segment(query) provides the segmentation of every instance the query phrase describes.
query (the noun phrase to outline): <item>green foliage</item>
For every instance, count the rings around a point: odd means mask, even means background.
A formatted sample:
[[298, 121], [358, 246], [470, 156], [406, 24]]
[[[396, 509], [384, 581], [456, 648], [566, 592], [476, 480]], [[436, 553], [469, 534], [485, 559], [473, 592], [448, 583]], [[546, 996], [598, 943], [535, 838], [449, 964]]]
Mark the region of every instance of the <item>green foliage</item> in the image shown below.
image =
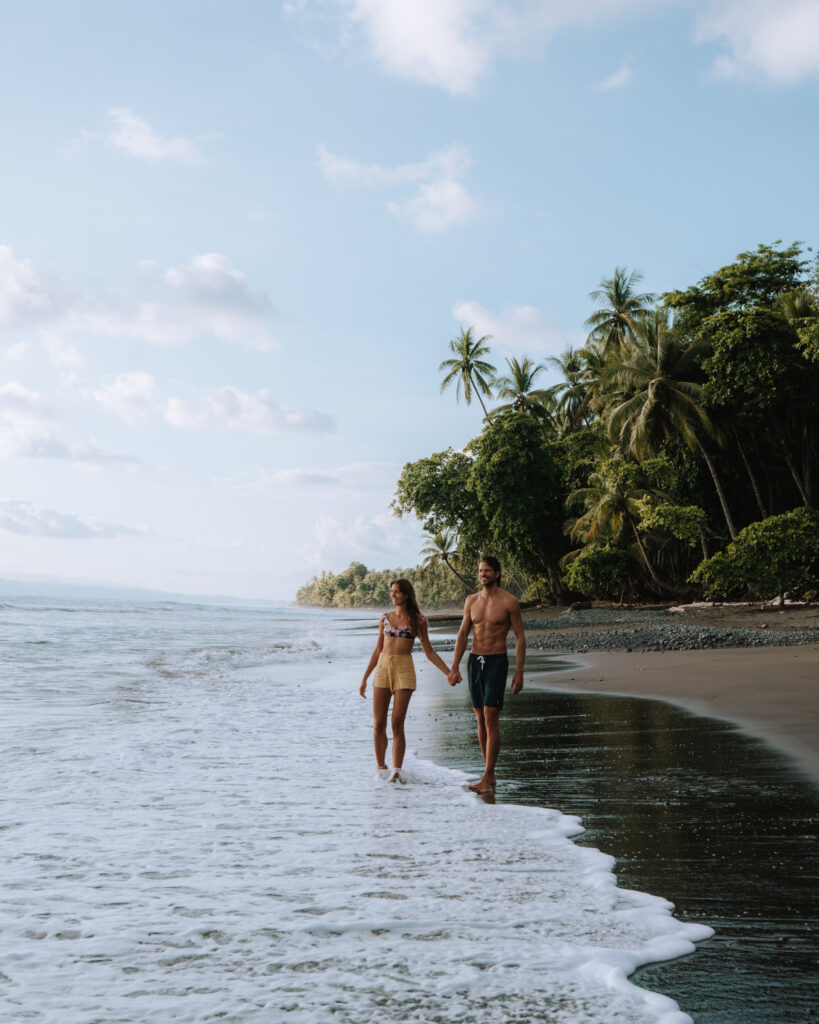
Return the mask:
[[561, 527], [563, 498], [559, 471], [544, 442], [540, 428], [533, 418], [521, 412], [509, 412], [492, 419], [471, 446], [476, 457], [469, 477], [487, 526], [483, 541], [484, 551], [491, 551], [529, 577], [541, 575], [558, 562], [562, 549]]
[[484, 358], [490, 353], [486, 342], [490, 340], [490, 336], [484, 336], [478, 339], [473, 336], [474, 327], [461, 331], [458, 337], [450, 341], [449, 347], [454, 356], [442, 362], [439, 367], [439, 371], [447, 371], [440, 387], [442, 393], [452, 382], [456, 383], [456, 397], [459, 401], [462, 388], [467, 405], [471, 404], [473, 393], [477, 397], [486, 417], [487, 411], [482, 399], [481, 395], [491, 396], [495, 367]]
[[741, 253], [734, 262], [703, 278], [697, 285], [682, 291], [672, 291], [662, 297], [666, 305], [679, 312], [678, 323], [687, 330], [699, 325], [703, 319], [721, 311], [758, 306], [771, 306], [782, 295], [799, 287], [807, 263], [800, 258], [803, 249], [798, 242], [779, 250], [773, 246], [759, 245], [756, 251]]
[[450, 449], [405, 465], [397, 483], [395, 497], [390, 507], [398, 517], [414, 514], [422, 522], [424, 530], [432, 534], [448, 530], [462, 533], [467, 525], [477, 514], [477, 499], [469, 481], [473, 460], [467, 453], [454, 451]]
[[621, 591], [628, 576], [631, 560], [626, 552], [617, 548], [589, 545], [580, 551], [570, 564], [562, 577], [570, 589], [593, 598], [613, 598]]
[[687, 543], [692, 546], [697, 543], [703, 523], [707, 518], [705, 511], [696, 505], [680, 506], [651, 496], [647, 496], [635, 502], [639, 517], [638, 527], [644, 531], [659, 528], [667, 531], [674, 537]]
[[709, 405], [750, 413], [756, 419], [786, 402], [793, 401], [802, 389], [800, 381], [803, 361], [795, 347], [797, 339], [795, 329], [783, 313], [776, 309], [751, 308], [721, 312], [707, 319], [701, 329], [709, 336], [711, 351], [702, 364], [707, 376], [705, 394]]
[[[495, 553], [515, 586], [557, 596], [564, 587], [557, 566], [571, 564], [563, 578], [572, 588], [595, 595], [612, 594], [625, 578], [637, 592], [680, 596], [697, 561], [699, 544], [713, 552], [737, 540], [696, 570], [709, 593], [742, 591], [750, 583], [765, 590], [778, 584], [745, 560], [741, 528], [760, 515], [770, 532], [781, 514], [799, 502], [812, 507], [819, 470], [819, 262], [807, 272], [801, 246], [776, 244], [745, 253], [691, 287], [664, 295], [665, 306], [650, 310], [651, 296], [638, 291], [640, 276], [619, 267], [592, 295], [597, 308], [587, 322], [590, 334], [585, 345], [546, 360], [563, 378], [556, 386], [539, 388], [541, 368], [525, 355], [508, 359], [508, 374], [496, 381], [486, 338], [465, 330], [449, 344], [451, 358], [442, 363], [443, 388], [453, 385], [468, 401], [496, 390], [501, 406], [484, 419], [483, 432], [460, 451], [449, 449], [404, 465], [391, 508], [397, 516], [416, 515], [429, 535], [421, 557], [427, 572], [440, 572], [428, 603], [450, 588], [459, 603], [481, 553]], [[384, 579], [356, 563], [340, 575], [322, 574], [303, 589], [316, 604], [386, 603]], [[783, 519], [781, 551], [789, 551], [788, 519]], [[570, 517], [561, 535], [561, 515]]]
[[349, 608], [356, 607], [390, 607], [389, 587], [392, 580], [401, 577], [409, 579], [413, 584], [421, 608], [434, 608], [459, 606], [463, 603], [465, 592], [463, 584], [443, 565], [422, 569], [368, 570], [363, 564], [354, 562], [343, 573], [335, 574], [324, 572], [300, 588], [296, 596], [296, 603], [303, 606]]
[[750, 524], [739, 533], [735, 541], [713, 557], [701, 563], [691, 576], [691, 581], [702, 585], [706, 598], [716, 600], [740, 596], [748, 588], [755, 597], [766, 599], [788, 592], [793, 595], [816, 589], [819, 572], [819, 513], [806, 509], [799, 509]]

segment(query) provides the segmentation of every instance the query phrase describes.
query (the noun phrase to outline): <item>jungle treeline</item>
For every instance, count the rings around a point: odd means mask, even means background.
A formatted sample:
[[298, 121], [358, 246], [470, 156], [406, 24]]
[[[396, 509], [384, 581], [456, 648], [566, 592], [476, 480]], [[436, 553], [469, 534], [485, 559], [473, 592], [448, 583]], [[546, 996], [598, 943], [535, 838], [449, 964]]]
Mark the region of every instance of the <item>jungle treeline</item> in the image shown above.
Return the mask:
[[[477, 584], [475, 566], [482, 552], [496, 554], [505, 566], [504, 582], [524, 597], [561, 603], [581, 597], [619, 601], [815, 597], [819, 588], [819, 516], [815, 510], [819, 394], [819, 262], [801, 244], [760, 246], [687, 288], [655, 296], [640, 290], [642, 274], [619, 267], [592, 292], [586, 342], [540, 364], [524, 353], [496, 367], [488, 338], [466, 328], [450, 342], [448, 358], [440, 364], [442, 392], [454, 386], [456, 398], [481, 407], [480, 433], [462, 450], [445, 449], [403, 466], [392, 507], [397, 516], [417, 515], [428, 535], [421, 566], [411, 572], [427, 606], [456, 603]], [[355, 563], [339, 577], [326, 573], [303, 587], [296, 600], [308, 604], [385, 604], [383, 586], [373, 589], [378, 575]], [[560, 372], [558, 384], [542, 386], [547, 365]]]

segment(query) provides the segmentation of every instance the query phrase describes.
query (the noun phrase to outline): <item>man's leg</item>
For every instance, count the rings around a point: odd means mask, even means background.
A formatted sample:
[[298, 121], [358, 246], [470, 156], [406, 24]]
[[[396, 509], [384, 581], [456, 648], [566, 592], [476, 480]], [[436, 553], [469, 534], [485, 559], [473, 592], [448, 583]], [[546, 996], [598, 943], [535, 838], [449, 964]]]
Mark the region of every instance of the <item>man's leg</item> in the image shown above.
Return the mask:
[[477, 783], [471, 784], [467, 788], [477, 793], [485, 793], [494, 792], [496, 784], [495, 767], [500, 746], [499, 727], [499, 709], [492, 707], [475, 708], [478, 727], [478, 735], [485, 766], [483, 775]]
[[486, 751], [487, 735], [483, 712], [485, 712], [483, 707], [474, 708], [476, 717], [478, 738], [480, 746], [483, 761], [486, 765]]

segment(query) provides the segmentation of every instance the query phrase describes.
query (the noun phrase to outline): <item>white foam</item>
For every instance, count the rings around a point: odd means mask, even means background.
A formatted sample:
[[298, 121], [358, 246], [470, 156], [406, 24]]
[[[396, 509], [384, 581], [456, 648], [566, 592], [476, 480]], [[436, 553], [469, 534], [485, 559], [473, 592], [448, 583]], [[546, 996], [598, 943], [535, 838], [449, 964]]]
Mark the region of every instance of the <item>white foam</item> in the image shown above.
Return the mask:
[[[371, 766], [370, 703], [359, 698], [361, 636], [351, 641], [358, 661], [336, 661], [318, 676], [315, 662], [255, 661], [269, 621], [243, 626], [252, 657], [237, 640], [236, 620], [200, 609], [178, 624], [186, 646], [205, 623], [202, 643], [239, 651], [235, 662], [164, 673], [157, 668], [156, 645], [178, 652], [173, 637], [129, 631], [127, 615], [106, 622], [107, 649], [75, 637], [72, 659], [63, 666], [48, 653], [49, 686], [38, 685], [36, 662], [13, 689], [14, 729], [5, 735], [6, 793], [2, 803], [4, 870], [0, 886], [5, 911], [0, 967], [0, 1010], [8, 1019], [83, 1024], [89, 1020], [234, 1021], [389, 1022], [550, 1020], [558, 1024], [681, 1024], [689, 1019], [671, 1000], [631, 984], [627, 977], [642, 963], [684, 955], [710, 930], [676, 921], [666, 900], [617, 888], [611, 857], [570, 841], [582, 830], [578, 818], [550, 809], [485, 804], [464, 789], [466, 774], [407, 755], [404, 786], [387, 785]], [[421, 692], [409, 710], [409, 736], [433, 675], [419, 671]], [[463, 722], [448, 719], [447, 728], [471, 728], [472, 714], [465, 708]], [[220, 622], [233, 638], [219, 638]]]

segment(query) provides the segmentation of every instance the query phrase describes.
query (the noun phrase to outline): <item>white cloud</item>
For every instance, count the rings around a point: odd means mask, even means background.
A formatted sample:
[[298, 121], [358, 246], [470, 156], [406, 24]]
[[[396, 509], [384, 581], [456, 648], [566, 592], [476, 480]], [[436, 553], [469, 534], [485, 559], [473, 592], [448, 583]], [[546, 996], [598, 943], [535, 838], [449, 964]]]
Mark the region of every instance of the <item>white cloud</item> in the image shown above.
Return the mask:
[[579, 332], [567, 330], [556, 322], [543, 317], [535, 307], [526, 305], [509, 307], [500, 313], [492, 313], [475, 301], [460, 301], [453, 304], [452, 312], [455, 319], [464, 327], [473, 326], [478, 336], [488, 335], [492, 337], [492, 346], [502, 351], [519, 357], [526, 354], [537, 357], [560, 354], [569, 344], [575, 345], [583, 342], [583, 337]]
[[268, 391], [264, 388], [254, 394], [235, 387], [225, 386], [194, 403], [175, 397], [169, 399], [165, 407], [166, 420], [173, 426], [185, 429], [212, 427], [265, 433], [284, 430], [298, 430], [320, 432], [332, 432], [335, 428], [334, 417], [318, 411], [305, 412], [280, 406], [272, 400]]
[[333, 154], [322, 145], [318, 146], [318, 163], [324, 177], [334, 186], [382, 187], [411, 184], [432, 179], [455, 179], [464, 175], [471, 166], [471, 157], [468, 148], [459, 143], [454, 143], [445, 149], [431, 153], [424, 161], [388, 166], [373, 163], [367, 164]]
[[98, 446], [95, 442], [67, 444], [48, 431], [36, 425], [30, 426], [19, 424], [8, 429], [0, 429], [0, 458], [37, 458], [67, 461], [91, 469], [100, 469], [107, 466], [115, 466], [132, 469], [140, 465], [139, 461], [132, 457], [111, 452]]
[[12, 248], [0, 244], [0, 327], [5, 327], [13, 331], [19, 331], [31, 326], [48, 325], [58, 322], [70, 314], [72, 307], [76, 305], [76, 297], [62, 282], [50, 275], [37, 271], [30, 259], [16, 259]]
[[277, 347], [270, 336], [269, 321], [272, 311], [271, 304], [265, 296], [251, 290], [241, 272], [232, 267], [227, 257], [219, 253], [195, 255], [189, 264], [161, 270], [152, 260], [141, 263], [137, 293], [133, 297], [89, 320], [89, 325], [102, 334], [134, 337], [159, 344], [184, 344], [204, 335], [235, 343], [244, 343], [263, 351]]
[[123, 373], [105, 381], [96, 390], [82, 392], [92, 397], [104, 408], [118, 415], [129, 424], [134, 425], [152, 416], [162, 416], [170, 426], [180, 429], [214, 428], [262, 433], [292, 430], [331, 432], [335, 429], [334, 417], [319, 411], [303, 411], [281, 406], [273, 400], [265, 388], [254, 393], [232, 386], [225, 386], [190, 399], [173, 396], [163, 399], [156, 379], [145, 371], [137, 370]]
[[[164, 137], [158, 134], [145, 119], [126, 108], [113, 108], [106, 111], [110, 127], [103, 137], [114, 147], [132, 156], [149, 161], [175, 160], [192, 163], [199, 159], [200, 151], [194, 143], [183, 137]], [[96, 138], [95, 133], [83, 132], [85, 138]]]
[[819, 0], [711, 0], [707, 11], [700, 19], [697, 38], [700, 42], [722, 41], [728, 51], [716, 59], [714, 67], [718, 76], [727, 78], [756, 79], [760, 76], [777, 84], [790, 85], [819, 74]]
[[55, 419], [55, 413], [38, 392], [31, 391], [14, 380], [0, 387], [0, 458], [36, 458], [61, 460], [96, 469], [112, 465], [133, 468], [140, 464], [133, 457], [112, 453], [100, 447], [94, 442], [86, 444], [67, 444], [53, 434], [47, 423]]
[[73, 336], [127, 337], [159, 344], [185, 344], [203, 337], [248, 345], [264, 352], [277, 347], [270, 333], [272, 306], [266, 295], [252, 290], [243, 274], [221, 253], [195, 254], [189, 263], [161, 270], [153, 261], [142, 262], [131, 292], [105, 302], [86, 295], [80, 287], [38, 271], [29, 260], [16, 258], [11, 248], [0, 245], [0, 329], [16, 336], [27, 334], [40, 339], [57, 365], [76, 365], [80, 357], [69, 339]]
[[32, 391], [15, 381], [11, 381], [0, 387], [0, 418], [13, 423], [24, 423], [39, 422], [54, 419], [54, 411], [43, 399], [38, 392]]
[[375, 63], [390, 76], [437, 87], [455, 95], [471, 93], [500, 56], [516, 60], [528, 53], [539, 52], [555, 33], [574, 26], [593, 25], [639, 7], [656, 6], [657, 0], [518, 0], [514, 5], [503, 0], [317, 0], [302, 0], [283, 4], [288, 13], [301, 15], [308, 23], [318, 11], [334, 13], [341, 30], [341, 45], [348, 45], [362, 37]]
[[401, 471], [401, 464], [391, 462], [357, 462], [331, 468], [295, 467], [276, 469], [257, 467], [253, 470], [235, 473], [213, 479], [212, 484], [216, 490], [241, 495], [278, 494], [288, 491], [305, 491], [326, 488], [339, 492], [377, 495], [379, 504], [387, 503], [394, 491], [396, 481]]
[[609, 91], [622, 87], [628, 84], [632, 81], [633, 75], [630, 66], [625, 62], [618, 70], [611, 75], [596, 84], [595, 89], [602, 92]]
[[420, 231], [430, 233], [439, 234], [456, 225], [467, 223], [479, 217], [484, 211], [484, 205], [472, 196], [458, 181], [439, 181], [422, 186], [416, 196], [397, 202], [389, 201], [387, 207], [391, 214], [400, 220], [408, 220]]
[[458, 224], [464, 224], [479, 217], [485, 210], [484, 204], [470, 193], [458, 179], [468, 171], [471, 165], [471, 157], [467, 148], [459, 143], [454, 143], [446, 149], [434, 152], [423, 161], [391, 166], [367, 164], [331, 153], [323, 145], [318, 148], [318, 163], [326, 179], [336, 186], [355, 186], [367, 188], [398, 187], [402, 185], [422, 183], [414, 195], [386, 202], [387, 209], [396, 219], [408, 221], [421, 231], [431, 233], [441, 233]]
[[342, 484], [341, 474], [335, 470], [322, 470], [303, 468], [292, 468], [284, 470], [270, 471], [263, 476], [266, 483], [287, 487], [312, 486], [327, 486], [336, 487]]
[[158, 398], [158, 386], [153, 376], [144, 371], [131, 371], [119, 375], [93, 392], [93, 396], [103, 407], [120, 415], [126, 422], [134, 424], [150, 415], [156, 410]]
[[145, 534], [149, 531], [108, 523], [103, 523], [91, 518], [62, 513], [42, 507], [30, 502], [5, 498], [0, 500], [0, 528], [22, 535], [69, 539], [107, 538], [125, 535], [136, 535]]
[[[385, 512], [374, 516], [361, 515], [351, 521], [344, 522], [332, 516], [324, 516], [318, 519], [313, 528], [313, 542], [307, 546], [306, 556], [311, 563], [322, 567], [345, 564], [353, 559], [361, 560], [372, 566], [373, 562], [386, 557], [397, 561], [401, 557], [407, 557], [408, 551], [417, 548], [415, 532], [412, 527]], [[408, 536], [413, 531], [413, 538]], [[408, 549], [408, 539], [411, 545]]]

